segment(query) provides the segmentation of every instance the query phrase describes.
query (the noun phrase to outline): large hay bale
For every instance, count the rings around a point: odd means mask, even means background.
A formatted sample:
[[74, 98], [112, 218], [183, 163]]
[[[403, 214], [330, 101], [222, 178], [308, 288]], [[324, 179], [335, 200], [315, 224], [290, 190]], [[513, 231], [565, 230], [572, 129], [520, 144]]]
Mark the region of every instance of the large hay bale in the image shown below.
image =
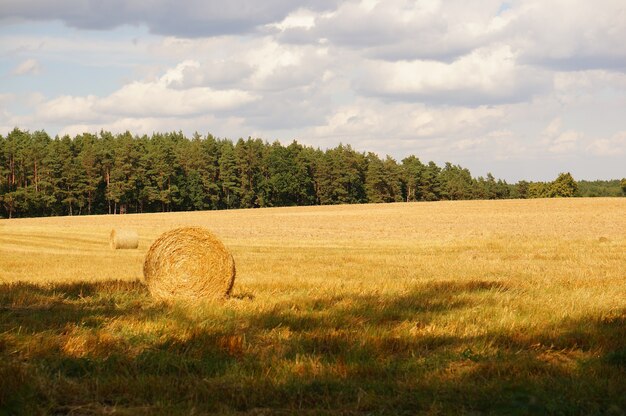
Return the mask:
[[211, 298], [222, 298], [228, 296], [233, 286], [236, 272], [234, 260], [231, 254], [219, 239], [206, 229], [199, 227], [185, 227], [171, 230], [161, 235], [152, 245], [148, 251], [144, 263], [144, 276], [148, 289], [153, 296], [159, 299], [182, 298], [192, 299]]
[[117, 230], [113, 229], [110, 234], [110, 245], [111, 249], [137, 249], [139, 244], [139, 240], [138, 233], [133, 230]]

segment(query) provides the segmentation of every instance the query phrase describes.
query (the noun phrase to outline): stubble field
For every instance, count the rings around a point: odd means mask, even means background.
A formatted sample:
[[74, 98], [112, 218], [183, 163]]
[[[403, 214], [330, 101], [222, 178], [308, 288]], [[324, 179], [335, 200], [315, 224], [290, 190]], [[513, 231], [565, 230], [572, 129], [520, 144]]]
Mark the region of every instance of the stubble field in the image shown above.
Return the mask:
[[[625, 414], [626, 404], [626, 198], [507, 201], [479, 201], [287, 208], [209, 212], [0, 220], [0, 414], [212, 414]], [[203, 225], [217, 234], [232, 251], [238, 270], [232, 297], [226, 301], [164, 304], [151, 299], [142, 283], [142, 260], [152, 241], [163, 232], [180, 225]], [[140, 234], [139, 250], [110, 250], [107, 239], [111, 228], [135, 228]]]

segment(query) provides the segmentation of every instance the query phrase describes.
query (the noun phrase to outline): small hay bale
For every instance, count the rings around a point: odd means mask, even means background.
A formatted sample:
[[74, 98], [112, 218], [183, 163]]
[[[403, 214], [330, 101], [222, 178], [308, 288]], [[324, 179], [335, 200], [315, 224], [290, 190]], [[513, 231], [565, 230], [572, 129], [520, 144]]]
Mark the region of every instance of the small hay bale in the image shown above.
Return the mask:
[[184, 227], [171, 230], [161, 235], [152, 245], [146, 254], [143, 271], [146, 284], [151, 294], [158, 299], [182, 298], [191, 299], [223, 298], [228, 296], [233, 286], [236, 272], [234, 260], [231, 254], [219, 239], [206, 229], [199, 227]]
[[137, 231], [131, 230], [117, 230], [113, 229], [110, 234], [110, 245], [111, 249], [137, 249], [139, 244], [139, 239]]

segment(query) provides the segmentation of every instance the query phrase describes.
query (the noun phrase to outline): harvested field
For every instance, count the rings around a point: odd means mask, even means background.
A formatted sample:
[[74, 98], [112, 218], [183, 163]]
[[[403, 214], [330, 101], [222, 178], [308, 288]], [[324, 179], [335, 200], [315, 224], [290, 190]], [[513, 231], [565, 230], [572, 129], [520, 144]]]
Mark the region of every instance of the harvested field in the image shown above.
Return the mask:
[[[0, 407], [14, 413], [165, 414], [213, 413], [234, 414], [416, 414], [625, 414], [626, 398], [626, 198], [448, 202], [287, 208], [207, 212], [0, 220]], [[145, 251], [162, 232], [182, 226], [204, 226], [216, 234], [233, 254], [238, 275], [229, 300], [164, 304], [150, 297], [141, 277]], [[139, 250], [110, 250], [108, 241], [111, 228], [138, 230]]]

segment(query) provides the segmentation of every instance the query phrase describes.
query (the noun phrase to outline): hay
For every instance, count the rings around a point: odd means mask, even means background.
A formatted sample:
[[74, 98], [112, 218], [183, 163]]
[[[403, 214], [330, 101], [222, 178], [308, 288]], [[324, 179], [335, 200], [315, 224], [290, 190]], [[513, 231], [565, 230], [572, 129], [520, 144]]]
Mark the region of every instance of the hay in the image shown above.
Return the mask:
[[139, 244], [139, 240], [138, 233], [133, 230], [117, 230], [113, 229], [110, 234], [110, 245], [111, 249], [137, 249]]
[[171, 230], [161, 235], [152, 245], [148, 251], [144, 263], [144, 276], [148, 289], [153, 296], [159, 299], [182, 298], [192, 299], [221, 298], [228, 296], [234, 283], [235, 275], [235, 263], [231, 254], [219, 239], [207, 230], [200, 227], [186, 227]]

